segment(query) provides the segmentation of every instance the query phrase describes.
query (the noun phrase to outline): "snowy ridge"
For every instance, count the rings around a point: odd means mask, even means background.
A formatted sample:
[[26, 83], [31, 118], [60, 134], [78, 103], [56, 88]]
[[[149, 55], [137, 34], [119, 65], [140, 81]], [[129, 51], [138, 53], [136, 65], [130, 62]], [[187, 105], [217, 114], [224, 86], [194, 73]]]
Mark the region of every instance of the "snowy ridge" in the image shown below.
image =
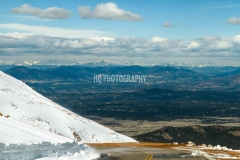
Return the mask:
[[135, 62], [131, 62], [127, 61], [125, 62], [113, 61], [103, 60], [82, 62], [78, 61], [68, 60], [57, 60], [39, 61], [30, 60], [26, 60], [24, 61], [0, 61], [0, 65], [11, 65], [22, 66], [45, 65], [61, 66], [64, 65], [69, 66], [76, 65], [90, 67], [96, 67], [109, 66], [113, 67], [114, 66], [126, 66], [137, 65], [142, 66], [146, 66], [148, 65], [137, 61]]
[[36, 92], [31, 88], [24, 83], [0, 71], [0, 113], [4, 116], [9, 116], [13, 119], [30, 125], [38, 128], [58, 134], [73, 140], [84, 143], [109, 142], [137, 142], [131, 138], [115, 132], [95, 122], [88, 119], [82, 117], [66, 109], [46, 98]]
[[64, 60], [51, 60], [43, 61], [29, 60], [26, 60], [22, 61], [0, 61], [0, 65], [7, 65], [26, 66], [37, 66], [42, 65], [51, 66], [60, 66], [64, 65], [69, 66], [78, 65], [76, 66], [93, 67], [108, 67], [127, 66], [131, 66], [136, 65], [145, 67], [158, 66], [166, 66], [185, 67], [195, 67], [199, 68], [206, 67], [223, 67], [226, 65], [221, 65], [215, 62], [211, 63], [203, 63], [189, 62], [185, 62], [179, 63], [181, 62], [155, 63], [147, 63], [136, 61], [123, 61], [125, 62], [117, 61], [102, 60], [92, 61], [84, 61]]

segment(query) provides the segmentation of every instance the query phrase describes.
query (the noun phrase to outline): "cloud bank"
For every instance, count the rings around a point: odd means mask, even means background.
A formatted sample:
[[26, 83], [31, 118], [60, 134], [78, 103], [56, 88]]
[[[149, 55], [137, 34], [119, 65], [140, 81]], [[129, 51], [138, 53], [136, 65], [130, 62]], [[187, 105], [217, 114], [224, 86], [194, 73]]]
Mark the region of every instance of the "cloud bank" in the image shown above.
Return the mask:
[[122, 9], [118, 8], [118, 7], [115, 3], [107, 2], [109, 3], [102, 4], [98, 4], [94, 10], [91, 10], [91, 7], [85, 6], [80, 6], [78, 7], [78, 11], [82, 18], [85, 19], [93, 19], [91, 18], [110, 20], [118, 20], [135, 21], [142, 21], [143, 19], [141, 16], [135, 13], [129, 12], [131, 11], [126, 11]]
[[87, 38], [68, 38], [50, 37], [42, 35], [13, 34], [2, 34], [0, 37], [0, 56], [25, 55], [31, 54], [44, 56], [53, 55], [68, 55], [72, 54], [81, 56], [82, 55], [94, 56], [101, 57], [122, 57], [120, 56], [129, 57], [198, 57], [233, 57], [240, 58], [240, 35], [235, 36], [230, 38], [214, 36], [203, 37], [195, 39], [191, 41], [177, 40], [171, 40], [159, 37], [154, 37], [149, 40], [142, 38], [134, 38], [130, 37], [122, 38], [109, 38], [105, 37]]
[[65, 19], [70, 17], [71, 16], [71, 12], [62, 8], [52, 7], [46, 9], [42, 9], [34, 7], [31, 7], [33, 6], [26, 4], [24, 4], [19, 7], [13, 8], [11, 9], [11, 13], [16, 14], [26, 14], [34, 16], [39, 18], [48, 19]]

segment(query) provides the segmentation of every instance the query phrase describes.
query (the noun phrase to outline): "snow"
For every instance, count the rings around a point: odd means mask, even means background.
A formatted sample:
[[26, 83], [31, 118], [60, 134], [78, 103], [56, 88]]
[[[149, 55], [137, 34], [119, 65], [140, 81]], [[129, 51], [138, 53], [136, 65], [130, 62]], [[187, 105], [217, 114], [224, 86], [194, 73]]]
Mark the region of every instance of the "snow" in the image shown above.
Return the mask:
[[57, 134], [82, 143], [93, 143], [124, 142], [138, 142], [133, 139], [124, 135], [118, 133], [95, 122], [80, 116], [68, 110], [46, 98], [41, 95], [28, 86], [23, 82], [16, 79], [0, 71], [0, 113], [4, 116], [9, 116], [14, 120], [19, 121], [37, 128]]
[[16, 159], [32, 160], [36, 158], [47, 157], [53, 159], [57, 157], [63, 157], [60, 159], [67, 159], [72, 157], [77, 158], [83, 160], [87, 160], [100, 157], [100, 154], [96, 152], [86, 145], [77, 143], [70, 139], [50, 132], [42, 130], [38, 128], [13, 120], [10, 118], [0, 117], [0, 147], [0, 154], [1, 160]]
[[[29, 66], [48, 65], [55, 65], [60, 66], [64, 65], [69, 66], [77, 65], [82, 66], [92, 67], [109, 66], [113, 67], [120, 66], [133, 66], [135, 65], [148, 67], [146, 66], [176, 66], [195, 67], [199, 68], [206, 67], [223, 67], [225, 66], [215, 63], [217, 62], [209, 63], [201, 63], [191, 62], [187, 61], [182, 63], [175, 62], [163, 63], [145, 63], [137, 61], [123, 61], [125, 62], [117, 61], [100, 60], [94, 61], [74, 61], [70, 59], [68, 60], [60, 60], [52, 59], [54, 60], [42, 61], [29, 60], [19, 61], [0, 61], [0, 65], [10, 65], [25, 66]], [[98, 40], [102, 39], [103, 38], [108, 38], [106, 37], [101, 37], [100, 39], [98, 38], [100, 37], [95, 37], [96, 40]]]
[[239, 157], [233, 156], [228, 155], [227, 153], [225, 154], [219, 153], [215, 153], [209, 154], [205, 151], [199, 150], [193, 150], [191, 154], [191, 156], [195, 157], [195, 156], [199, 157], [200, 156], [207, 158], [209, 160], [224, 159], [239, 159]]
[[35, 160], [92, 160], [100, 157], [99, 154], [94, 153], [90, 152], [80, 151], [80, 153], [74, 153], [74, 155], [68, 156], [62, 156], [53, 158], [49, 157], [41, 158]]
[[[213, 146], [209, 144], [208, 146], [204, 144], [200, 146], [190, 145], [186, 144], [187, 147], [175, 147], [175, 149], [191, 151], [191, 156], [195, 157], [195, 156], [199, 157], [204, 157], [208, 159], [208, 160], [223, 159], [240, 159], [240, 150], [234, 150], [230, 148], [228, 148], [224, 146], [223, 147], [219, 145]], [[239, 156], [237, 157], [233, 154], [229, 154], [232, 152]], [[194, 144], [195, 143], [191, 142], [192, 143]]]
[[8, 160], [12, 159], [17, 160], [23, 160], [44, 159], [71, 159], [86, 160], [95, 159], [100, 157], [100, 154], [95, 151], [86, 145], [82, 144], [79, 144], [75, 142], [70, 143], [70, 142], [63, 143], [57, 144], [52, 144], [48, 142], [42, 142], [44, 143], [26, 145], [24, 144], [19, 145], [15, 144], [6, 145], [0, 143], [0, 154], [1, 160]]
[[207, 153], [201, 150], [193, 150], [191, 154], [191, 156], [196, 157], [194, 156], [200, 157], [198, 156], [202, 157], [200, 156], [207, 158], [209, 160], [214, 160], [213, 156], [211, 156]]
[[71, 139], [55, 134], [48, 131], [42, 130], [38, 128], [34, 127], [24, 123], [13, 120], [10, 118], [6, 118], [1, 116], [0, 119], [0, 129], [0, 141], [1, 143], [10, 144], [33, 144], [45, 142], [50, 142], [55, 144], [59, 143], [74, 142]]
[[[58, 156], [60, 160], [61, 159], [76, 159], [87, 160], [99, 158], [100, 154], [96, 152], [88, 146], [83, 144], [79, 144], [68, 138], [46, 131], [40, 129], [11, 119], [12, 118], [6, 118], [1, 116], [0, 119], [0, 150], [0, 160], [18, 159], [31, 160], [38, 158], [42, 160], [49, 159], [57, 159]], [[46, 158], [40, 158], [44, 156]]]

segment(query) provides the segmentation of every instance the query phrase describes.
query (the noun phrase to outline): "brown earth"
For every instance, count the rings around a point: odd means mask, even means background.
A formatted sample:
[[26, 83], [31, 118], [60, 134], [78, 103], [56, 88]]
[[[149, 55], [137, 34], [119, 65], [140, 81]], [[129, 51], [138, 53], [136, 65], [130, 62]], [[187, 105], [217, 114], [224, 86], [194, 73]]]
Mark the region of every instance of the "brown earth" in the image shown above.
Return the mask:
[[[105, 147], [106, 148], [116, 148], [114, 149], [123, 148], [136, 148], [136, 147], [145, 152], [149, 154], [155, 154], [156, 150], [161, 148], [171, 152], [175, 154], [184, 153], [190, 153], [191, 151], [191, 149], [198, 149], [203, 151], [209, 154], [209, 155], [222, 154], [226, 154], [230, 156], [231, 157], [237, 157], [237, 159], [240, 159], [240, 152], [236, 151], [216, 150], [206, 149], [202, 149], [198, 146], [193, 146], [192, 148], [188, 146], [186, 145], [188, 144], [183, 144], [163, 143], [90, 143], [92, 144], [87, 144], [90, 146], [97, 149], [97, 150]], [[144, 159], [149, 156], [146, 154], [137, 153], [137, 156], [144, 160]], [[192, 157], [190, 158], [180, 158], [183, 159], [189, 159], [204, 160], [207, 158], [201, 157]], [[135, 155], [129, 155], [124, 157], [128, 157], [127, 159], [131, 160], [131, 157], [130, 159], [128, 158]], [[117, 158], [118, 160], [122, 160], [121, 158]], [[151, 150], [155, 148], [157, 149], [155, 150]], [[151, 159], [154, 160], [154, 157]], [[178, 158], [177, 158], [175, 159], [180, 159]], [[221, 160], [223, 159], [224, 160], [222, 157]], [[233, 159], [231, 158], [230, 158], [228, 159]]]

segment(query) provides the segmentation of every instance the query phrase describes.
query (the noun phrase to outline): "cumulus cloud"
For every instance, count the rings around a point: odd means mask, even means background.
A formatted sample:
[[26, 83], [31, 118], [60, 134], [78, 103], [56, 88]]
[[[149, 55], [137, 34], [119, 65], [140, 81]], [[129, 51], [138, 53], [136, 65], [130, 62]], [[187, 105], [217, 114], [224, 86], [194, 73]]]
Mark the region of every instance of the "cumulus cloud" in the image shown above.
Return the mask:
[[111, 33], [107, 32], [94, 30], [84, 30], [70, 29], [55, 27], [37, 26], [26, 25], [24, 24], [10, 23], [12, 24], [0, 24], [0, 28], [3, 29], [7, 30], [9, 32], [13, 31], [22, 33], [20, 32], [31, 34], [47, 35], [48, 36], [57, 37], [76, 38], [90, 37], [94, 37], [101, 36], [99, 37], [111, 35], [109, 34]]
[[166, 38], [161, 38], [163, 37], [154, 36], [156, 37], [152, 37], [151, 41], [154, 42], [158, 43], [159, 42], [163, 42], [167, 40]]
[[109, 3], [102, 4], [98, 4], [94, 10], [91, 10], [91, 7], [84, 6], [80, 6], [78, 7], [78, 11], [82, 18], [85, 19], [89, 19], [94, 18], [98, 19], [115, 20], [119, 20], [136, 21], [142, 21], [143, 19], [141, 16], [135, 13], [129, 12], [131, 11], [126, 11], [122, 9], [118, 8], [118, 7], [115, 3], [107, 2]]
[[26, 4], [24, 4], [19, 7], [13, 8], [11, 9], [11, 13], [16, 14], [26, 14], [34, 16], [39, 18], [48, 19], [62, 19], [69, 18], [71, 14], [71, 12], [62, 8], [52, 7], [45, 9], [35, 8], [37, 7], [31, 7], [33, 6]]
[[228, 50], [232, 48], [233, 44], [231, 42], [227, 41], [221, 41], [216, 45], [216, 49], [223, 50]]
[[240, 18], [234, 17], [232, 17], [228, 19], [228, 24], [239, 25], [240, 25]]
[[191, 50], [195, 50], [200, 49], [201, 44], [198, 42], [192, 41], [194, 42], [190, 42], [190, 43], [187, 47], [187, 49]]
[[238, 35], [233, 38], [234, 42], [239, 43], [240, 45], [240, 35]]

